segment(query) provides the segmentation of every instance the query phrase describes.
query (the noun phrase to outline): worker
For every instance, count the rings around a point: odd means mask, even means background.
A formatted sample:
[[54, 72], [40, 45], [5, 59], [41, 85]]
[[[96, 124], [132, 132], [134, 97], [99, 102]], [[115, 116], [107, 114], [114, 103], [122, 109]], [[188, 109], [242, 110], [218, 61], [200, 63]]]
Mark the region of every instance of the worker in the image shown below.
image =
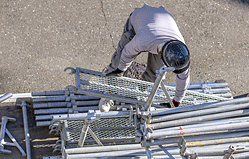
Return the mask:
[[[130, 15], [124, 27], [123, 33], [120, 40], [116, 51], [112, 56], [111, 63], [108, 67], [106, 72], [106, 76], [122, 76], [123, 74], [131, 64], [136, 57], [141, 53], [148, 52], [148, 56], [147, 65], [146, 69], [142, 76], [143, 80], [151, 82], [154, 82], [156, 78], [156, 70], [159, 70], [162, 66], [173, 67], [176, 69], [173, 71], [176, 75], [176, 90], [175, 95], [173, 99], [173, 103], [175, 107], [179, 106], [185, 94], [190, 82], [190, 55], [189, 51], [173, 17], [169, 12], [167, 12], [163, 6], [158, 7], [160, 8], [150, 6], [146, 4], [141, 8], [136, 8]], [[170, 106], [167, 103], [166, 106]]]

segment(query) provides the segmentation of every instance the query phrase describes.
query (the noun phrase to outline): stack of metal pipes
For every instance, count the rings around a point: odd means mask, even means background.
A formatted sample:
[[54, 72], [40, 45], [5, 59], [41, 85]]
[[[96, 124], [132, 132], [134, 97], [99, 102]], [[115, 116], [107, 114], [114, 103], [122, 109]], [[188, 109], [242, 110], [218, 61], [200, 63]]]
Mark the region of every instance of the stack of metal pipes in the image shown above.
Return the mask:
[[[228, 152], [233, 152], [231, 153], [234, 157], [241, 158], [249, 158], [249, 144], [248, 140], [249, 120], [249, 97], [245, 98], [242, 98], [226, 101], [204, 104], [166, 110], [163, 109], [151, 112], [141, 112], [137, 111], [134, 121], [138, 121], [134, 124], [137, 125], [137, 141], [140, 141], [143, 147], [147, 148], [148, 157], [154, 155], [149, 150], [151, 146], [162, 146], [163, 151], [168, 149], [170, 154], [174, 155], [175, 150], [179, 151], [180, 147], [180, 155], [183, 157], [192, 157], [196, 154], [200, 157], [205, 157], [209, 156], [218, 157], [228, 155]], [[231, 151], [229, 147], [235, 148]]]
[[[230, 88], [228, 87], [228, 83], [223, 80], [218, 80], [214, 81], [206, 82], [202, 82], [190, 83], [188, 90], [189, 90], [200, 93], [211, 94], [216, 96], [223, 97], [231, 99], [233, 98], [231, 92]], [[176, 87], [176, 84], [167, 84], [166, 86]]]
[[32, 92], [32, 98], [33, 96], [32, 105], [34, 110], [34, 114], [36, 115], [37, 126], [47, 126], [51, 124], [52, 124], [52, 116], [58, 114], [65, 114], [80, 113], [87, 112], [90, 110], [97, 110], [100, 98], [86, 95], [82, 94], [75, 93], [75, 91], [65, 90], [60, 90], [58, 91], [54, 91], [36, 92]]

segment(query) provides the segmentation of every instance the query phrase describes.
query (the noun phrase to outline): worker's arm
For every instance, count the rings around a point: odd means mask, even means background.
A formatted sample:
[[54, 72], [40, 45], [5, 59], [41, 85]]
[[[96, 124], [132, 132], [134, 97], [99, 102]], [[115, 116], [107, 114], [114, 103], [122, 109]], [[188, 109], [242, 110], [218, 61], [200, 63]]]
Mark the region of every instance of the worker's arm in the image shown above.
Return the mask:
[[174, 101], [179, 103], [179, 105], [185, 95], [190, 83], [190, 68], [187, 69], [187, 70], [182, 73], [176, 75], [176, 90], [174, 98]]
[[125, 46], [123, 50], [122, 51], [122, 52], [119, 64], [118, 69], [123, 71], [127, 70], [127, 69], [131, 64], [135, 58], [139, 55], [140, 52], [145, 51], [141, 45], [140, 44], [139, 35], [135, 35], [133, 39], [126, 45]]

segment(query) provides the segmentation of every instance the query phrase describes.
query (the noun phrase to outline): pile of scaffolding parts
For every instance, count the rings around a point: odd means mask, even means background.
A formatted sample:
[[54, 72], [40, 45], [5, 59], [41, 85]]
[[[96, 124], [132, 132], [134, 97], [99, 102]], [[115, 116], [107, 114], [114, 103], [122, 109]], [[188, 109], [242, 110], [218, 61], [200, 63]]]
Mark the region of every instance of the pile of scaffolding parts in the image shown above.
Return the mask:
[[[249, 97], [243, 98], [233, 99], [225, 82], [214, 82], [192, 83], [187, 91], [183, 101], [181, 103], [181, 107], [175, 108], [171, 101], [174, 96], [175, 90], [175, 85], [166, 85], [162, 82], [167, 72], [175, 69], [168, 67], [162, 67], [158, 72], [156, 81], [154, 83], [123, 77], [107, 77], [100, 72], [79, 68], [66, 68], [71, 70], [70, 74], [74, 74], [76, 85], [67, 87], [64, 91], [32, 92], [32, 101], [28, 101], [33, 107], [37, 122], [37, 126], [49, 126], [50, 132], [58, 134], [60, 138], [53, 147], [55, 152], [60, 152], [58, 156], [42, 157], [45, 159], [62, 159], [101, 158], [181, 158], [185, 159], [205, 158], [240, 159], [249, 158], [249, 145], [248, 141], [249, 129]], [[100, 112], [98, 105], [101, 98], [113, 100], [114, 104], [109, 112]], [[171, 108], [165, 108], [159, 103], [170, 103]]]

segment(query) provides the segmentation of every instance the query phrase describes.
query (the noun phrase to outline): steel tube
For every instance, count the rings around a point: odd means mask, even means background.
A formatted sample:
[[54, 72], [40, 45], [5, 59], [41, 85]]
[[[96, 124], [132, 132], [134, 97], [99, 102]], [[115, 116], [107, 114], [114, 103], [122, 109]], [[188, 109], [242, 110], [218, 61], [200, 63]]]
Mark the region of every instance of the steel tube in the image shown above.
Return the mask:
[[[92, 117], [95, 117], [96, 114], [92, 115], [87, 113], [80, 113], [76, 114], [72, 114], [58, 115], [53, 115], [53, 121], [68, 120], [81, 120]], [[116, 116], [114, 117], [123, 116], [129, 116], [130, 112], [131, 111], [112, 111], [110, 112], [100, 112], [100, 117], [104, 117], [103, 118], [107, 117], [111, 117]]]
[[244, 97], [246, 98], [241, 98], [230, 100], [223, 101], [219, 102], [209, 103], [197, 105], [190, 106], [186, 107], [182, 107], [173, 109], [167, 109], [163, 110], [163, 109], [156, 111], [150, 112], [151, 116], [167, 115], [169, 114], [180, 113], [190, 111], [204, 109], [212, 108], [222, 106], [229, 105], [233, 105], [243, 103], [248, 103], [249, 101], [249, 97]]
[[53, 114], [64, 113], [68, 113], [70, 110], [82, 112], [86, 112], [90, 110], [97, 110], [100, 108], [97, 106], [88, 106], [90, 107], [85, 107], [69, 108], [62, 108], [46, 109], [34, 110], [34, 114]]
[[[197, 128], [191, 128], [183, 130], [185, 134], [190, 134], [204, 132], [217, 131], [226, 130], [237, 129], [244, 128], [248, 128], [249, 126], [249, 122], [244, 122], [246, 123], [241, 123], [227, 124], [221, 125], [209, 126]], [[170, 136], [175, 135], [183, 135], [182, 132], [182, 130], [175, 130], [169, 131], [166, 129], [161, 129], [159, 130], [154, 130], [153, 133], [150, 133], [150, 131], [147, 135], [147, 139], [155, 138], [160, 137]]]
[[145, 149], [139, 144], [129, 144], [127, 145], [121, 145], [109, 146], [105, 146], [91, 147], [77, 148], [65, 149], [65, 152], [68, 154], [80, 154], [78, 153], [83, 154], [87, 153], [104, 152], [114, 151], [125, 150], [142, 149]]
[[85, 119], [87, 120], [84, 120], [84, 124], [81, 132], [79, 142], [78, 140], [78, 145], [79, 147], [83, 147], [84, 145], [84, 144], [86, 137], [90, 124], [90, 120], [89, 119]]
[[53, 103], [34, 103], [33, 106], [34, 109], [41, 108], [45, 108], [60, 107], [67, 107], [67, 104], [71, 104], [71, 102], [55, 102]]
[[54, 96], [65, 95], [65, 91], [64, 90], [61, 90], [57, 91], [51, 91], [37, 92], [32, 92], [31, 95], [34, 96]]
[[[125, 157], [138, 156], [146, 155], [146, 154], [145, 150], [141, 149], [135, 149], [137, 150], [121, 151], [102, 152], [97, 153], [81, 154], [67, 154], [67, 159], [85, 158], [100, 157], [98, 158], [109, 157], [116, 157], [121, 156]], [[225, 150], [227, 150], [230, 145], [228, 144], [229, 145], [215, 146], [211, 146], [213, 147], [208, 146], [204, 147], [199, 147], [194, 149], [192, 148], [188, 148], [188, 150], [196, 152], [198, 155], [203, 156], [212, 156], [225, 155]], [[151, 148], [152, 153], [153, 157], [155, 155], [167, 155], [159, 148]], [[172, 155], [179, 155], [179, 150], [176, 146], [174, 149], [170, 148], [164, 148]], [[246, 149], [238, 151], [239, 152], [245, 152], [249, 150], [247, 147]], [[244, 143], [240, 143], [240, 144], [244, 144], [245, 145]]]
[[10, 93], [7, 93], [0, 97], [0, 103], [4, 101], [13, 96], [13, 94], [9, 92]]
[[194, 123], [206, 121], [211, 120], [222, 119], [232, 117], [240, 116], [249, 115], [249, 109], [244, 109], [240, 110], [232, 111], [229, 112], [214, 114], [197, 117], [194, 117], [185, 119], [181, 119], [172, 121], [158, 123], [152, 124], [147, 124], [153, 129], [158, 129], [163, 128], [176, 126], [189, 124]]
[[[148, 111], [149, 111], [152, 103], [152, 101], [154, 98], [156, 94], [156, 90], [157, 91], [159, 86], [162, 81], [162, 80], [166, 74], [169, 69], [167, 69], [165, 68], [167, 67], [161, 67], [159, 71], [158, 77], [156, 79], [153, 86], [149, 96], [146, 102], [145, 106], [145, 110]], [[174, 68], [172, 69], [171, 67], [170, 71], [171, 69], [173, 72]]]
[[[238, 123], [249, 122], [249, 117], [239, 117], [237, 118], [230, 118], [218, 120], [209, 121], [205, 122], [197, 123], [194, 124], [181, 126], [182, 129], [194, 128], [198, 127], [199, 129], [199, 127], [210, 126], [220, 125], [227, 124]], [[179, 130], [179, 127], [177, 126], [176, 127], [172, 127], [166, 129], [168, 130]]]
[[[199, 82], [197, 83], [190, 83], [190, 84], [188, 88], [188, 89], [192, 90], [193, 89], [200, 89], [204, 87], [205, 89], [205, 85], [207, 87], [213, 88], [217, 88], [226, 87], [228, 86], [228, 83], [222, 83], [206, 82]], [[166, 84], [166, 86], [176, 87], [176, 84]]]
[[31, 153], [30, 142], [30, 138], [29, 138], [30, 136], [28, 126], [27, 110], [26, 105], [27, 105], [25, 101], [22, 101], [22, 104], [21, 104], [23, 112], [23, 117], [24, 127], [25, 137], [26, 145], [27, 159], [31, 159]]
[[52, 124], [54, 122], [50, 121], [42, 121], [40, 122], [36, 122], [36, 126], [48, 126]]
[[[185, 141], [190, 142], [200, 141], [216, 139], [224, 139], [238, 137], [245, 137], [249, 135], [249, 131], [244, 131], [246, 132], [242, 132], [224, 133], [225, 132], [221, 133], [210, 134], [206, 135], [207, 134], [200, 135], [188, 136], [184, 136]], [[173, 138], [160, 139], [156, 139], [152, 141], [154, 142], [145, 142], [143, 146], [163, 145], [167, 144], [171, 144], [173, 143], [178, 144], [181, 138], [177, 137], [171, 137]]]
[[84, 95], [76, 95], [72, 96], [63, 96], [47, 97], [37, 98], [33, 98], [33, 103], [40, 102], [55, 102], [62, 101], [66, 101], [67, 98], [70, 98], [70, 100], [84, 101], [85, 100], [96, 100], [100, 99], [100, 98], [92, 96]]
[[97, 105], [99, 104], [99, 100], [95, 100], [93, 101], [77, 101], [73, 103], [71, 102], [60, 102], [44, 103], [35, 103], [33, 104], [33, 108], [46, 108], [61, 107], [67, 107], [69, 105], [71, 108], [72, 104], [79, 106]]
[[42, 102], [53, 102], [66, 101], [66, 98], [69, 96], [57, 96], [53, 97], [49, 97], [35, 98], [31, 99], [34, 101], [32, 101], [33, 103]]
[[218, 89], [210, 89], [206, 90], [206, 89], [201, 90], [197, 89], [199, 90], [190, 90], [192, 91], [200, 93], [212, 93], [210, 94], [215, 93], [221, 93], [230, 92], [230, 89], [228, 88], [220, 88]]
[[181, 113], [175, 114], [164, 116], [159, 116], [153, 117], [150, 119], [150, 123], [155, 123], [165, 121], [180, 119], [184, 119], [186, 118], [198, 116], [210, 114], [213, 114], [221, 112], [226, 112], [230, 111], [235, 110], [246, 108], [248, 108], [249, 107], [249, 103], [246, 103], [244, 104], [231, 105], [225, 106], [220, 107], [207, 109], [194, 111]]
[[237, 159], [248, 159], [249, 157], [249, 152], [245, 152], [243, 153], [233, 154], [232, 156]]
[[247, 142], [249, 141], [249, 137], [238, 137], [234, 138], [223, 139], [213, 140], [205, 140], [201, 141], [187, 142], [186, 146], [189, 147], [204, 146], [210, 145], [214, 145], [228, 143], [232, 143], [236, 144], [236, 142]]
[[9, 137], [13, 143], [14, 144], [10, 146], [16, 146], [19, 150], [21, 152], [22, 156], [27, 156], [27, 155], [20, 145], [19, 145], [15, 139], [12, 135], [8, 130], [6, 127], [6, 132]]
[[[51, 115], [38, 115], [40, 116], [36, 115], [35, 119], [36, 117], [36, 120], [52, 120], [52, 118], [53, 114], [49, 114]], [[58, 115], [60, 114], [55, 114]], [[60, 115], [62, 115], [61, 113]]]

